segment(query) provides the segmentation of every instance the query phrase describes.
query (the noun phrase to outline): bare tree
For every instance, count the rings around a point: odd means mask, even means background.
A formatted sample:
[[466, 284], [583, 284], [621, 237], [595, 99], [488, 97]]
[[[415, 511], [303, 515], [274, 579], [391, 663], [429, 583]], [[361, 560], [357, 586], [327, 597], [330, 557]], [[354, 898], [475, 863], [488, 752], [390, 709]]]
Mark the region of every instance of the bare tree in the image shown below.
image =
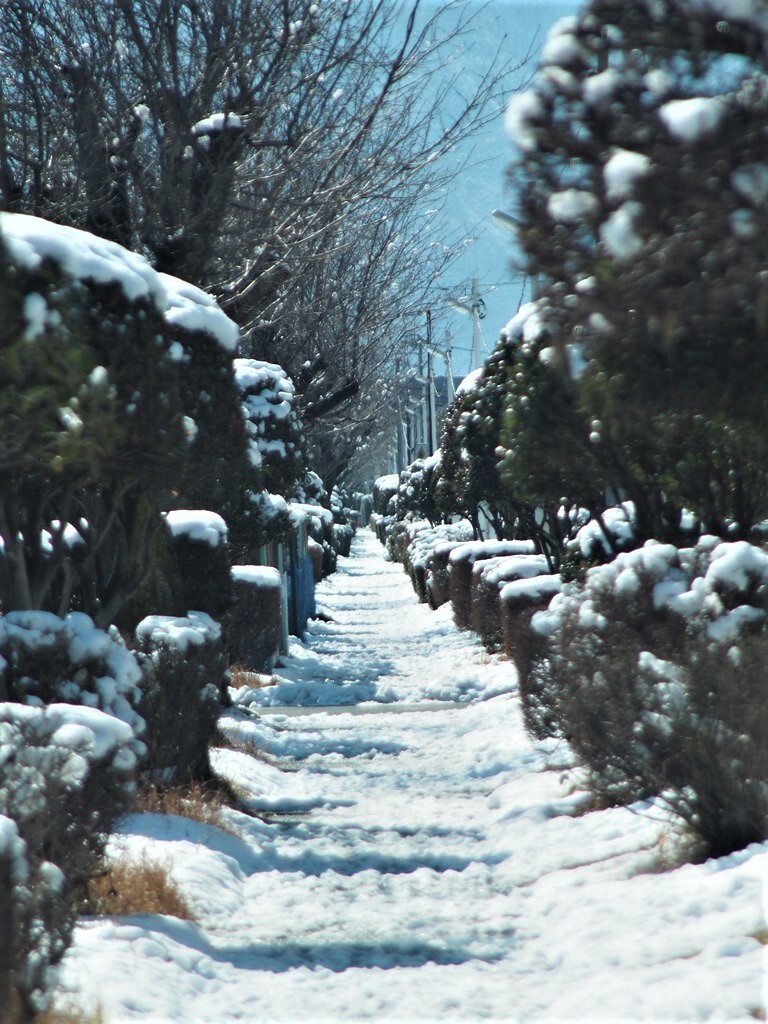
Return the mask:
[[424, 308], [430, 284], [447, 256], [423, 223], [424, 207], [438, 205], [456, 171], [456, 163], [440, 159], [497, 112], [507, 69], [491, 53], [470, 84], [446, 70], [451, 54], [470, 39], [476, 16], [460, 0], [426, 16], [417, 0], [395, 4], [388, 0], [157, 0], [5, 0], [0, 61], [0, 204], [87, 228], [147, 254], [158, 269], [211, 289], [242, 329], [246, 353], [279, 361], [303, 386], [308, 421], [352, 408], [404, 334], [403, 316]]

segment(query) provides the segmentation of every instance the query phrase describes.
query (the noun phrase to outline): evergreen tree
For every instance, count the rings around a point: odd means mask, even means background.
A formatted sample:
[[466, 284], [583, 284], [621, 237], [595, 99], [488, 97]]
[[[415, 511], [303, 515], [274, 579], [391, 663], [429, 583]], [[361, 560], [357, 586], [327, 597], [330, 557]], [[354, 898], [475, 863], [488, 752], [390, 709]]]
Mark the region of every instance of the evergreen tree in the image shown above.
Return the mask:
[[[681, 538], [683, 509], [693, 510], [703, 530], [743, 534], [768, 513], [768, 400], [762, 382], [768, 366], [768, 278], [764, 240], [768, 223], [768, 165], [765, 147], [768, 113], [765, 83], [768, 24], [757, 6], [672, 0], [591, 0], [577, 17], [561, 20], [548, 38], [532, 89], [513, 101], [508, 116], [521, 154], [511, 174], [520, 184], [520, 238], [530, 269], [545, 285], [540, 302], [557, 324], [548, 341], [530, 346], [560, 378], [574, 414], [552, 425], [568, 450], [591, 448], [591, 458], [609, 491], [635, 501], [639, 537]], [[512, 448], [525, 423], [514, 388], [506, 447]], [[537, 481], [548, 494], [552, 462], [545, 457]], [[533, 396], [532, 401], [546, 418], [549, 390]], [[577, 483], [566, 461], [564, 488], [573, 495]]]

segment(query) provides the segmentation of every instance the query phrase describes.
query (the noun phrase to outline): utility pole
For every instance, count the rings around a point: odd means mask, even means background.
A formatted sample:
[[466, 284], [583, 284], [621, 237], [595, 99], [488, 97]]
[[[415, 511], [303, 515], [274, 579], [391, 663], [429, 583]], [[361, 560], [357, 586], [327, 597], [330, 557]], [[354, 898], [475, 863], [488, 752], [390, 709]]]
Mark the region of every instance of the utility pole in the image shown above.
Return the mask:
[[429, 427], [428, 436], [430, 448], [429, 455], [433, 454], [437, 449], [437, 441], [434, 370], [434, 355], [432, 345], [432, 327], [431, 310], [427, 309], [426, 313], [427, 325], [427, 385], [428, 419]]
[[486, 315], [485, 310], [485, 305], [480, 296], [478, 279], [473, 277], [471, 291], [471, 311], [473, 326], [473, 344], [472, 369], [476, 369], [483, 365], [483, 354], [482, 350], [483, 342], [483, 336], [480, 321]]

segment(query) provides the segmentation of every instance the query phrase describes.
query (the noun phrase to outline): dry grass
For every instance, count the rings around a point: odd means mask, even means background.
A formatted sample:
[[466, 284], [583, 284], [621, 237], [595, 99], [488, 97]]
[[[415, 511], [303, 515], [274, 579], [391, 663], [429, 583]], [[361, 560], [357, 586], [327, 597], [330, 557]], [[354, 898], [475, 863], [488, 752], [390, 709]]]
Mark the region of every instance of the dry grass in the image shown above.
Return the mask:
[[231, 679], [230, 686], [236, 689], [243, 687], [247, 687], [252, 689], [256, 689], [274, 685], [277, 681], [275, 676], [271, 674], [252, 671], [239, 664], [231, 665], [229, 670]]
[[34, 1024], [104, 1024], [105, 1019], [101, 1008], [97, 1006], [94, 1010], [88, 1011], [82, 1010], [72, 1006], [61, 1006], [63, 1007], [50, 1008], [34, 1018]]
[[150, 860], [145, 854], [138, 862], [124, 855], [105, 867], [89, 882], [86, 908], [89, 913], [101, 916], [120, 916], [138, 914], [160, 914], [194, 922], [195, 916], [177, 885], [170, 876], [168, 864]]
[[183, 817], [230, 832], [233, 831], [221, 812], [228, 807], [239, 807], [237, 797], [227, 782], [219, 779], [212, 779], [206, 782], [191, 781], [184, 785], [166, 785], [151, 783], [145, 785], [140, 789], [136, 799], [134, 810], [139, 812], [175, 815]]

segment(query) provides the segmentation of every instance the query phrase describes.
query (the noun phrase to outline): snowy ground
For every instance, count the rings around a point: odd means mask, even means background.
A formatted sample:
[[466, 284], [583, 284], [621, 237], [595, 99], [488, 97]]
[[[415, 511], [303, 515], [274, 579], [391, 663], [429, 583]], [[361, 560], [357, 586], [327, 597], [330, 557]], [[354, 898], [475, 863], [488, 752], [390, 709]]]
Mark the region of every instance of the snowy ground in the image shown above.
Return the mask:
[[[245, 709], [226, 714], [225, 732], [262, 752], [259, 758], [232, 748], [214, 752], [216, 769], [239, 786], [260, 818], [230, 811], [234, 835], [178, 818], [146, 814], [127, 819], [113, 846], [165, 860], [198, 914], [199, 925], [153, 916], [83, 921], [62, 970], [62, 1000], [102, 1010], [106, 1024], [131, 1021], [376, 1022], [527, 1021], [751, 1021], [764, 1018], [765, 885], [768, 845], [702, 865], [660, 870], [674, 856], [675, 832], [653, 807], [587, 812], [567, 766], [567, 751], [533, 747], [522, 728], [511, 665], [487, 657], [471, 635], [456, 632], [447, 607], [435, 613], [418, 604], [401, 568], [386, 562], [374, 536], [362, 530], [348, 560], [320, 587], [319, 604], [330, 621], [316, 621], [304, 644], [296, 644], [275, 688], [240, 693]], [[289, 713], [281, 705], [362, 704], [355, 714], [343, 709]]]

